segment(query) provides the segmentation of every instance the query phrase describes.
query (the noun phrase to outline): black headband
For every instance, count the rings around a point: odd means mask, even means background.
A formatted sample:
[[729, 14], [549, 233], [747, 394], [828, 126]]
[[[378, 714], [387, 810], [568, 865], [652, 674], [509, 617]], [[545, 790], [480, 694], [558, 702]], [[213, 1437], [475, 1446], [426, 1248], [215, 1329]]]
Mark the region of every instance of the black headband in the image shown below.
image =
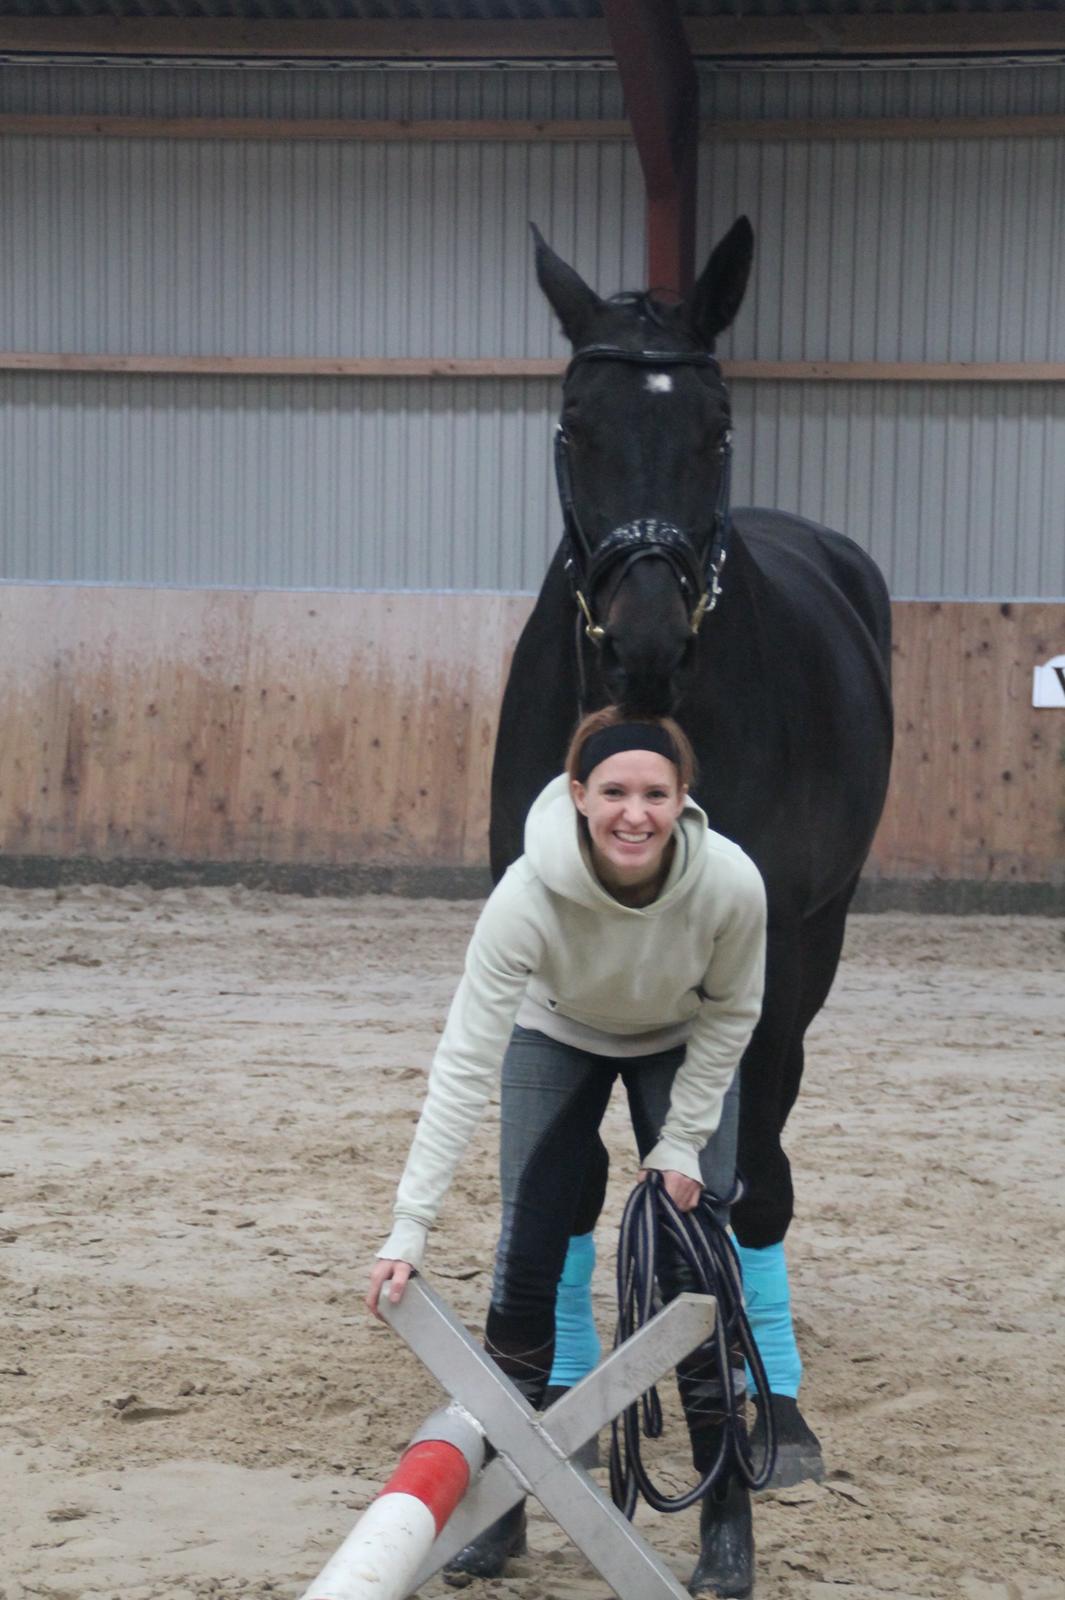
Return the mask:
[[673, 738], [659, 723], [627, 722], [608, 726], [591, 735], [584, 744], [581, 750], [576, 773], [577, 780], [584, 786], [590, 774], [601, 762], [618, 753], [629, 750], [645, 750], [660, 754], [679, 768], [679, 758]]

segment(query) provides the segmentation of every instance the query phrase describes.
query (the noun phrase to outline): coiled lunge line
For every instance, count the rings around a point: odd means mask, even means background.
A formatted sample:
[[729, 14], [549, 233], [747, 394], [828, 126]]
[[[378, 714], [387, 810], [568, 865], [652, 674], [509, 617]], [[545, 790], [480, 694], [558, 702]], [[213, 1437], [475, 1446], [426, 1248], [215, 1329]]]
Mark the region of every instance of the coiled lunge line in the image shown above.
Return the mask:
[[743, 1391], [735, 1388], [729, 1350], [744, 1355], [761, 1393], [768, 1392], [764, 1369], [744, 1308], [741, 1273], [734, 1245], [712, 1210], [717, 1201], [704, 1190], [696, 1209], [682, 1214], [667, 1192], [660, 1173], [651, 1170], [629, 1197], [621, 1223], [617, 1261], [618, 1322], [614, 1345], [626, 1341], [656, 1313], [656, 1267], [663, 1233], [689, 1270], [692, 1291], [714, 1296], [718, 1313], [710, 1342], [712, 1368], [720, 1391], [723, 1420], [716, 1456], [695, 1487], [675, 1497], [667, 1497], [653, 1483], [642, 1461], [640, 1434], [650, 1439], [662, 1436], [662, 1408], [655, 1387], [613, 1421], [609, 1487], [615, 1503], [631, 1521], [639, 1494], [658, 1512], [680, 1512], [701, 1500], [718, 1480], [732, 1471], [753, 1491], [766, 1487], [772, 1473], [776, 1450], [775, 1431], [767, 1408], [764, 1458], [756, 1472], [752, 1462], [742, 1419]]

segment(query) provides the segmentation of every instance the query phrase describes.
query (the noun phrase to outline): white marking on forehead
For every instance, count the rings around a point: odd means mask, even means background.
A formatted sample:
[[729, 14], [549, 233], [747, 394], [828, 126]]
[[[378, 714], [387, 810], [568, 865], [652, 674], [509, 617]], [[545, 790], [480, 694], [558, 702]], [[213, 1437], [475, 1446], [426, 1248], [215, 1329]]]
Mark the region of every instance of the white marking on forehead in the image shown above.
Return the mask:
[[660, 372], [653, 372], [648, 374], [645, 381], [649, 392], [662, 394], [672, 392], [673, 388], [673, 379], [670, 375]]

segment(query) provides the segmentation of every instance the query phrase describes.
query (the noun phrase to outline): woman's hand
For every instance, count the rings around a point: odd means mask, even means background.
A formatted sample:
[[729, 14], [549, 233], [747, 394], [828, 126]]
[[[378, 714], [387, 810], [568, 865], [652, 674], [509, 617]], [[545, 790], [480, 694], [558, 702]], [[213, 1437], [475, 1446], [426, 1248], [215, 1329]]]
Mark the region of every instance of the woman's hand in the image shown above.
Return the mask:
[[[703, 1188], [700, 1183], [672, 1169], [660, 1172], [666, 1192], [681, 1212], [688, 1212], [695, 1209], [699, 1202]], [[638, 1174], [638, 1181], [645, 1181], [648, 1169], [641, 1169]]]
[[384, 1321], [378, 1308], [379, 1296], [385, 1284], [389, 1282], [388, 1299], [391, 1304], [398, 1304], [402, 1298], [407, 1283], [413, 1270], [409, 1262], [380, 1258], [375, 1261], [371, 1274], [370, 1285], [365, 1301], [367, 1308], [379, 1321]]

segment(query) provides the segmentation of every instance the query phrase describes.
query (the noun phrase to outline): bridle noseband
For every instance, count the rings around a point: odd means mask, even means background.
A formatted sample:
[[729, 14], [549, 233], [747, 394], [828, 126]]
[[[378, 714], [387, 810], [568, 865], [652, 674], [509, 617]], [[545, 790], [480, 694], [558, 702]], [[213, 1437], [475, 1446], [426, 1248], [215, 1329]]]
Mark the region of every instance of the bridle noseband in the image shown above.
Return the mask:
[[[710, 544], [705, 557], [700, 558], [690, 535], [673, 523], [643, 518], [614, 527], [593, 550], [575, 510], [569, 461], [570, 441], [561, 422], [555, 432], [555, 466], [567, 547], [566, 566], [576, 602], [585, 620], [585, 633], [598, 647], [605, 639], [605, 629], [594, 620], [588, 599], [607, 572], [620, 566], [615, 589], [636, 561], [654, 556], [667, 561], [689, 603], [690, 634], [697, 635], [704, 616], [714, 609], [721, 592], [720, 578], [725, 559], [729, 520], [731, 465], [731, 432], [727, 433], [722, 448], [722, 474], [714, 512]], [[707, 351], [628, 351], [612, 345], [594, 344], [576, 350], [567, 368], [564, 383], [578, 363], [588, 360], [613, 360], [641, 366], [685, 365], [707, 367], [720, 376], [722, 371], [715, 357]]]

